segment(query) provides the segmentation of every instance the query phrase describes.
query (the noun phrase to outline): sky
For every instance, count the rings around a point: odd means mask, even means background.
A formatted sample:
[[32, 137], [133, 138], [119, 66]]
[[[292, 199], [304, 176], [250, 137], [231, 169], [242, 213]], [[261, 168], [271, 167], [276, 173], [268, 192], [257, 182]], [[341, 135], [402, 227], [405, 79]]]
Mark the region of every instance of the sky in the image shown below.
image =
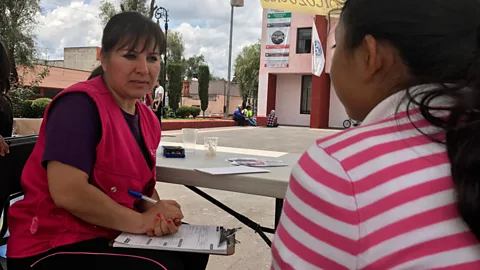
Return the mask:
[[[168, 9], [170, 18], [169, 29], [179, 31], [183, 36], [185, 44], [185, 57], [203, 54], [213, 74], [223, 78], [227, 78], [230, 12], [230, 0], [157, 0], [157, 5]], [[38, 17], [37, 36], [37, 47], [43, 58], [51, 60], [63, 59], [63, 47], [101, 46], [102, 28], [103, 27], [98, 15], [101, 0], [41, 0], [42, 12]], [[236, 57], [243, 47], [257, 42], [261, 36], [262, 9], [259, 0], [245, 0], [244, 7], [235, 8], [233, 38], [232, 67]], [[120, 0], [107, 0], [118, 7]], [[164, 30], [164, 24], [162, 20], [160, 25]]]

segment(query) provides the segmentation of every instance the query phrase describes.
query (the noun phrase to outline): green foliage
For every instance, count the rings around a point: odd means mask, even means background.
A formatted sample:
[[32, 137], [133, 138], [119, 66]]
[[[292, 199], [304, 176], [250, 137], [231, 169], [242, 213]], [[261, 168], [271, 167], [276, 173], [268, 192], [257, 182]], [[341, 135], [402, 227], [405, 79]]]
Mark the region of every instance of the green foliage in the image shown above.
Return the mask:
[[20, 109], [20, 113], [19, 113], [22, 118], [43, 118], [44, 112], [46, 108], [52, 100], [48, 98], [38, 98], [40, 99], [32, 100], [24, 100], [21, 105]]
[[163, 118], [169, 118], [169, 114], [172, 112], [170, 107], [168, 106], [164, 106], [163, 109], [164, 111]]
[[199, 78], [198, 77], [199, 72], [199, 68], [201, 65], [205, 65], [206, 61], [203, 55], [194, 55], [186, 60], [185, 63], [185, 75], [187, 78], [189, 80], [195, 77]]
[[33, 111], [34, 117], [35, 118], [43, 118], [44, 112], [46, 108], [51, 101], [51, 99], [49, 98], [41, 98], [34, 100], [31, 107]]
[[168, 86], [168, 90], [169, 104], [173, 111], [176, 112], [178, 108], [181, 99], [182, 91], [182, 75], [183, 65], [180, 63], [171, 63], [167, 65], [167, 72], [169, 81]]
[[[169, 30], [167, 34], [167, 62], [177, 62], [179, 63], [185, 61], [184, 59], [184, 55], [185, 47], [183, 37], [181, 33], [177, 31], [171, 30]], [[182, 78], [183, 76], [183, 70], [182, 72]]]
[[23, 118], [35, 118], [35, 113], [32, 107], [33, 101], [34, 100], [24, 100], [21, 105], [20, 113], [17, 114], [17, 116], [19, 116]]
[[111, 17], [118, 13], [126, 11], [135, 11], [140, 13], [149, 18], [153, 18], [155, 10], [155, 0], [121, 0], [118, 10], [111, 1], [106, 0], [102, 0], [100, 6], [100, 12], [99, 17], [104, 25], [109, 21]]
[[37, 57], [37, 52], [35, 48], [35, 28], [37, 25], [37, 16], [35, 15], [41, 13], [40, 0], [2, 0], [0, 3], [0, 36], [8, 51], [9, 57], [11, 61], [12, 76], [15, 82], [18, 78], [18, 75], [16, 69], [17, 65], [32, 67], [34, 62]]
[[[40, 71], [31, 82], [27, 83], [23, 80], [32, 70], [28, 68], [24, 68], [22, 75], [16, 83], [12, 83], [11, 89], [8, 93], [8, 95], [12, 101], [14, 117], [19, 117], [30, 118], [34, 117], [28, 109], [26, 111], [25, 106], [29, 106], [26, 104], [24, 104], [24, 101], [28, 100], [34, 96], [34, 90], [40, 83], [49, 73], [49, 69], [46, 67]], [[26, 112], [27, 116], [23, 114]]]
[[194, 116], [192, 117], [195, 118], [199, 115], [201, 111], [200, 107], [192, 106], [190, 108], [190, 115]]
[[221, 77], [213, 75], [214, 74], [210, 74], [210, 80], [213, 81], [211, 80], [218, 81], [225, 81], [225, 79]]
[[177, 117], [184, 118], [189, 117], [191, 113], [191, 108], [188, 106], [183, 106], [179, 108], [176, 111], [176, 113]]
[[13, 86], [11, 90], [8, 93], [8, 95], [12, 101], [14, 117], [19, 118], [25, 117], [26, 118], [32, 118], [23, 115], [24, 113], [25, 108], [26, 104], [23, 102], [34, 96], [34, 92], [32, 88], [28, 87]]
[[206, 65], [201, 65], [199, 68], [198, 89], [199, 96], [201, 104], [201, 110], [203, 111], [203, 115], [205, 118], [205, 112], [208, 107], [208, 101], [209, 95], [208, 91], [209, 89], [210, 75], [210, 71], [208, 66]]
[[118, 11], [115, 7], [114, 4], [106, 0], [102, 0], [100, 6], [100, 10], [99, 17], [103, 24], [104, 25], [106, 25], [109, 20], [116, 14], [118, 13]]
[[174, 112], [169, 106], [165, 106], [164, 108], [163, 106], [164, 112], [163, 118], [173, 118], [175, 117], [175, 113]]
[[257, 99], [258, 93], [258, 86], [260, 62], [260, 42], [252, 45], [244, 47], [240, 55], [236, 58], [234, 68], [235, 66], [234, 80], [239, 86], [242, 97], [244, 103], [250, 98]]

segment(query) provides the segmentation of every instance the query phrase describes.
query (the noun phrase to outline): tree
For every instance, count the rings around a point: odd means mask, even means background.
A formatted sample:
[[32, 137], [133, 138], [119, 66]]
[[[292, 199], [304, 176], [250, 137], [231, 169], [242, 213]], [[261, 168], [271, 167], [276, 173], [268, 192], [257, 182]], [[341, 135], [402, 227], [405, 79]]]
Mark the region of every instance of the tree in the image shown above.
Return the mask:
[[25, 78], [27, 78], [29, 73], [33, 71], [33, 70], [25, 66], [21, 71], [21, 75], [18, 80], [14, 82], [12, 80], [11, 88], [8, 95], [12, 101], [13, 108], [13, 112], [15, 117], [31, 117], [25, 108], [26, 101], [31, 98], [35, 96], [35, 89], [41, 82], [45, 78], [49, 75], [49, 71], [48, 67], [41, 69], [30, 82], [25, 82]]
[[34, 29], [36, 25], [36, 15], [41, 11], [40, 4], [40, 0], [2, 0], [0, 6], [0, 36], [5, 45], [11, 60], [12, 79], [14, 82], [18, 81], [17, 65], [32, 67], [36, 57], [35, 40]]
[[194, 55], [186, 60], [185, 63], [185, 75], [187, 78], [189, 80], [193, 78], [198, 78], [199, 74], [199, 67], [206, 64], [205, 59], [203, 55]]
[[182, 64], [178, 63], [171, 63], [167, 65], [167, 72], [169, 80], [168, 86], [169, 107], [175, 112], [177, 111], [182, 94], [182, 74], [183, 68]]
[[109, 21], [111, 17], [120, 12], [129, 11], [135, 11], [140, 13], [149, 18], [153, 18], [155, 10], [155, 0], [121, 0], [120, 3], [119, 9], [116, 8], [113, 3], [107, 0], [101, 0], [100, 11], [99, 17], [104, 25]]
[[208, 65], [200, 65], [198, 71], [199, 69], [198, 84], [198, 91], [201, 104], [201, 109], [203, 112], [203, 116], [205, 119], [205, 112], [208, 107], [209, 95], [208, 91], [209, 89], [210, 75], [210, 71]]
[[181, 33], [177, 31], [171, 30], [169, 32], [168, 30], [167, 43], [167, 55], [168, 61], [176, 63], [180, 63], [184, 61], [184, 55], [185, 47], [183, 37]]
[[244, 105], [248, 100], [250, 98], [256, 100], [258, 96], [258, 82], [259, 78], [260, 58], [260, 42], [249, 46], [244, 47], [240, 55], [235, 59], [235, 65], [234, 80], [238, 83], [240, 92], [243, 99]]
[[210, 74], [210, 80], [221, 81], [225, 81], [225, 79], [221, 77], [213, 75], [214, 74]]

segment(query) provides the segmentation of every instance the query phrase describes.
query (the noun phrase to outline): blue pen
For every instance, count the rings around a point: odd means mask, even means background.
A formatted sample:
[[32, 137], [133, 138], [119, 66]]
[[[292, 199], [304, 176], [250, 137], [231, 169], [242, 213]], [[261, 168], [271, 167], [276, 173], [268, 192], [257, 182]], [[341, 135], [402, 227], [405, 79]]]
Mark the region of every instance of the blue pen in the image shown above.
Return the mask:
[[135, 191], [129, 190], [128, 193], [132, 196], [136, 198], [144, 200], [151, 203], [156, 204], [158, 201], [142, 194], [140, 193]]

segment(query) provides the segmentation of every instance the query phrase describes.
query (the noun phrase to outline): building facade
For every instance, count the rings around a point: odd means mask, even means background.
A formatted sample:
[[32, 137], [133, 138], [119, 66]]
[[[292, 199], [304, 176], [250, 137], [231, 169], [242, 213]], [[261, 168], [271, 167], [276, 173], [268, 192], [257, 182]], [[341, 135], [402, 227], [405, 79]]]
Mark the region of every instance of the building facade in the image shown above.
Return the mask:
[[[208, 107], [204, 115], [215, 116], [224, 115], [224, 109], [226, 105], [226, 86], [227, 82], [223, 80], [211, 80], [209, 83], [209, 98]], [[195, 106], [200, 107], [200, 100], [198, 92], [198, 80], [192, 80], [190, 81], [184, 81], [183, 84], [182, 98], [179, 106]], [[233, 82], [231, 86], [230, 99], [230, 105], [229, 112], [233, 112], [237, 107], [237, 106], [242, 104], [242, 97], [241, 97], [238, 85]]]
[[54, 98], [59, 92], [68, 87], [79, 82], [87, 80], [91, 73], [88, 71], [79, 70], [53, 66], [35, 65], [33, 69], [20, 67], [17, 70], [18, 73], [21, 80], [24, 85], [29, 86], [31, 82], [36, 80], [41, 73], [47, 68], [49, 72], [47, 76], [40, 82], [36, 88], [35, 96], [36, 98], [43, 97]]
[[[333, 52], [331, 47], [335, 44], [334, 35], [334, 30], [336, 26], [336, 19], [327, 20], [326, 16], [318, 16], [302, 13], [263, 9], [261, 48], [261, 60], [258, 97], [258, 113], [259, 123], [263, 122], [270, 111], [274, 109], [281, 125], [307, 126], [313, 128], [342, 128], [344, 120], [348, 119], [345, 109], [338, 99], [330, 82], [329, 71]], [[312, 74], [312, 36], [313, 23], [316, 26], [326, 58], [326, 65], [323, 73], [319, 77]]]
[[100, 56], [101, 48], [99, 47], [94, 46], [90, 47], [70, 47], [64, 48], [64, 60], [38, 60], [37, 63], [41, 65], [57, 67], [71, 69], [87, 71], [91, 72], [94, 69], [100, 65]]

